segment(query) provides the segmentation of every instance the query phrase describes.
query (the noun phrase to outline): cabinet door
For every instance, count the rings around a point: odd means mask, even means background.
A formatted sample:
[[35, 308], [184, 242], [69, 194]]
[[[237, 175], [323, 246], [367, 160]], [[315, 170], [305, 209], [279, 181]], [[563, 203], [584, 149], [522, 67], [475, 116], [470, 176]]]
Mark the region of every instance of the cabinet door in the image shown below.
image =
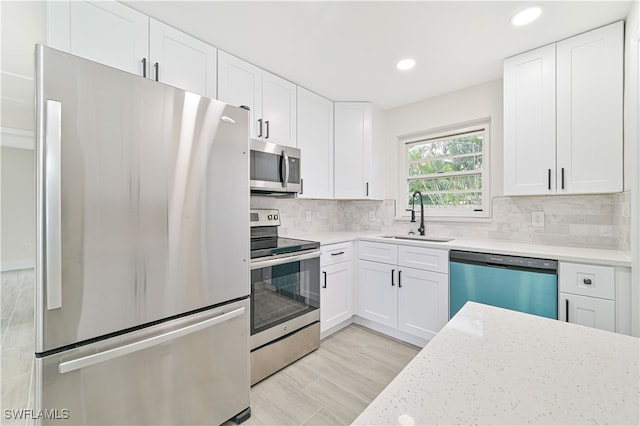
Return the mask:
[[248, 106], [250, 109], [250, 138], [263, 138], [262, 107], [262, 70], [255, 66], [223, 51], [218, 50], [218, 99], [223, 102], [237, 106]]
[[333, 198], [334, 187], [333, 182], [334, 160], [333, 125], [333, 102], [298, 86], [297, 93], [297, 135], [298, 147], [301, 151], [302, 175], [302, 190], [298, 197], [307, 198]]
[[369, 195], [368, 190], [369, 182], [366, 181], [366, 174], [369, 168], [365, 166], [365, 152], [367, 148], [371, 149], [372, 127], [372, 104], [360, 102], [335, 102], [335, 136], [334, 191], [336, 199], [352, 199], [365, 198]]
[[363, 318], [376, 322], [389, 327], [397, 328], [397, 289], [396, 280], [397, 266], [361, 260], [359, 261], [358, 278], [358, 315]]
[[268, 72], [262, 70], [262, 108], [262, 118], [264, 122], [264, 128], [263, 137], [264, 141], [287, 146], [296, 147], [296, 85], [290, 82]]
[[321, 325], [321, 333], [335, 326], [348, 319], [352, 316], [351, 301], [351, 289], [352, 269], [350, 261], [328, 266], [322, 268], [320, 315]]
[[556, 106], [555, 44], [506, 59], [504, 65], [504, 195], [530, 195], [555, 193], [556, 153]]
[[152, 70], [150, 74], [151, 78], [164, 83], [211, 98], [216, 98], [217, 49], [212, 46], [153, 19], [150, 19], [150, 66]]
[[623, 22], [619, 22], [557, 43], [557, 104], [558, 112], [557, 143], [558, 191], [562, 193], [606, 193], [622, 191], [623, 167], [623, 142], [622, 138], [623, 124]]
[[448, 275], [439, 273], [409, 268], [401, 268], [398, 273], [398, 330], [429, 340], [433, 338], [447, 322], [448, 318]]
[[558, 316], [559, 320], [610, 331], [615, 332], [615, 301], [560, 292], [559, 297]]
[[148, 59], [148, 17], [116, 1], [61, 0], [47, 2], [47, 42], [49, 46], [113, 67], [136, 74], [143, 75], [143, 59]]

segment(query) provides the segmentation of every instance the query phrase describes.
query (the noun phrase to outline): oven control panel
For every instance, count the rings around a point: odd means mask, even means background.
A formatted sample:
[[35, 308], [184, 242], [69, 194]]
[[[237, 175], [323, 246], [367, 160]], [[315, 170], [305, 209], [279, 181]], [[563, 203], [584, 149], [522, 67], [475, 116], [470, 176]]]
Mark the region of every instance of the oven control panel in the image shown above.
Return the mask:
[[273, 226], [280, 226], [280, 215], [278, 209], [250, 209], [250, 227]]

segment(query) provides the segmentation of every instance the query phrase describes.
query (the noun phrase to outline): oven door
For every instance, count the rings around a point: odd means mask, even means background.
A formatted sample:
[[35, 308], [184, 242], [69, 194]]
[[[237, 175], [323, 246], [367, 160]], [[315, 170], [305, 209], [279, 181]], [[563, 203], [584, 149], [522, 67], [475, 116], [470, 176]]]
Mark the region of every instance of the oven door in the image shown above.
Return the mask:
[[276, 192], [295, 193], [300, 192], [301, 188], [300, 161], [300, 149], [269, 143], [253, 139], [250, 142], [250, 186], [252, 191], [265, 192]]
[[256, 259], [251, 262], [251, 350], [256, 349], [270, 342], [315, 322], [319, 321], [320, 293], [320, 250], [312, 250], [293, 255], [271, 258], [264, 260]]

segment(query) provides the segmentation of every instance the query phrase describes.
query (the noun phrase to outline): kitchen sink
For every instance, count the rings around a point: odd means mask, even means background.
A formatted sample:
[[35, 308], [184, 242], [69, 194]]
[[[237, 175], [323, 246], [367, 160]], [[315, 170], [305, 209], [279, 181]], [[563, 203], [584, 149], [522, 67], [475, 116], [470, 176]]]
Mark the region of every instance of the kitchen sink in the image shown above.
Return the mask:
[[432, 237], [428, 236], [410, 235], [389, 235], [381, 237], [386, 239], [409, 240], [415, 241], [432, 242], [436, 242], [441, 243], [453, 241], [453, 238]]

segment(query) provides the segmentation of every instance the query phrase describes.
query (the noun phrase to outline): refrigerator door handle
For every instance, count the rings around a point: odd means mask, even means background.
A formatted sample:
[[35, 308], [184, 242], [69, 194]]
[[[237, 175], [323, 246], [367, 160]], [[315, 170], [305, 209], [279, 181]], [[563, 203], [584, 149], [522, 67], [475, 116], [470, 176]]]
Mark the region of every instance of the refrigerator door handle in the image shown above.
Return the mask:
[[45, 139], [46, 160], [45, 169], [45, 181], [44, 220], [46, 252], [45, 263], [46, 304], [48, 310], [62, 308], [61, 233], [61, 110], [61, 103], [57, 101], [46, 100]]
[[245, 314], [245, 306], [231, 311], [188, 326], [122, 346], [80, 358], [60, 363], [58, 369], [60, 374], [64, 374], [104, 362], [167, 342], [182, 337], [227, 321]]

